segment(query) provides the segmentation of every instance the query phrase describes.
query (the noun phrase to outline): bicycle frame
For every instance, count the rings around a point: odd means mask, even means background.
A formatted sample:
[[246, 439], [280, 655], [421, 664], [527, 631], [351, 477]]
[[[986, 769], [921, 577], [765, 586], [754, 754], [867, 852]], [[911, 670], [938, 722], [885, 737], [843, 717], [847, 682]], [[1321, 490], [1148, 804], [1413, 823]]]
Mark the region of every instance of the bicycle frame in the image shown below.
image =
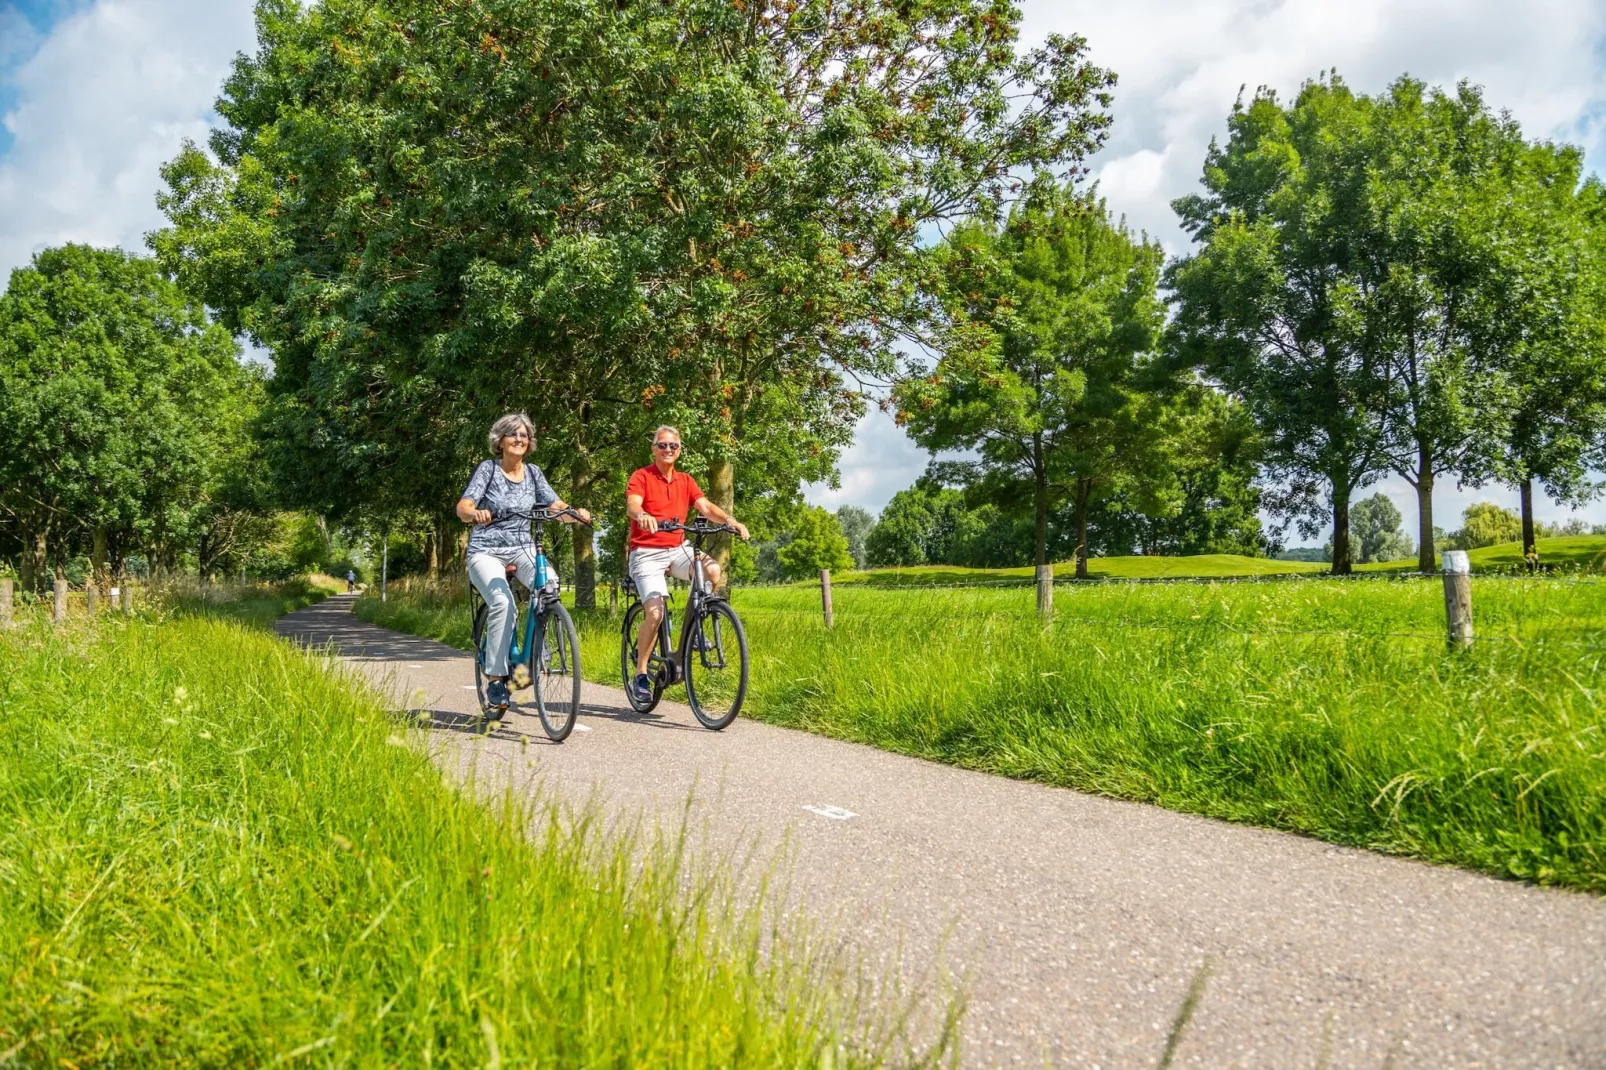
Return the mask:
[[692, 536], [693, 554], [690, 588], [686, 610], [681, 622], [681, 632], [678, 645], [673, 645], [671, 611], [666, 597], [663, 613], [659, 623], [657, 640], [658, 656], [666, 668], [665, 687], [679, 682], [685, 677], [682, 662], [690, 646], [692, 622], [700, 618], [703, 605], [710, 600], [718, 600], [723, 597], [708, 589], [702, 559], [701, 544], [706, 535], [694, 532]]
[[[509, 634], [509, 669], [522, 664], [533, 670], [533, 655], [544, 635], [545, 607], [552, 596], [546, 592], [547, 570], [547, 558], [544, 551], [543, 532], [545, 520], [532, 518], [535, 560], [535, 584], [526, 603], [522, 628], [516, 612]], [[517, 592], [513, 591], [516, 608], [518, 600]]]

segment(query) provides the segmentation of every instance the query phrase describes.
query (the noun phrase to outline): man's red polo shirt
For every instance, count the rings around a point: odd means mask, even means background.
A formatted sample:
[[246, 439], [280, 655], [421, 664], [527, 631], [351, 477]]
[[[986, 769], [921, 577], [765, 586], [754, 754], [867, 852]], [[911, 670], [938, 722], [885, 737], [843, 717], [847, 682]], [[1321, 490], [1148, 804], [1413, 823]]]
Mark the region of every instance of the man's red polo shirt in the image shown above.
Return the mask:
[[[656, 465], [650, 464], [635, 471], [627, 483], [627, 495], [641, 495], [644, 511], [660, 522], [671, 518], [684, 522], [693, 503], [704, 496], [696, 481], [684, 472], [674, 471], [672, 483], [659, 471]], [[680, 531], [648, 533], [632, 521], [627, 548], [671, 548], [681, 545], [685, 535]]]

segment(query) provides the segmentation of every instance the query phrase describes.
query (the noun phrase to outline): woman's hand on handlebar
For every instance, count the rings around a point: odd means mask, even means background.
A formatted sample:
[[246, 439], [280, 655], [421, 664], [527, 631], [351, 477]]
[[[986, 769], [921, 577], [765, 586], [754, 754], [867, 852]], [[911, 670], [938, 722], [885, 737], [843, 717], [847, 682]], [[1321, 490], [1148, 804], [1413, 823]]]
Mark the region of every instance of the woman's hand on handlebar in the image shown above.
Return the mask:
[[495, 519], [493, 515], [489, 510], [481, 509], [475, 509], [472, 513], [471, 525], [482, 526], [491, 524]]

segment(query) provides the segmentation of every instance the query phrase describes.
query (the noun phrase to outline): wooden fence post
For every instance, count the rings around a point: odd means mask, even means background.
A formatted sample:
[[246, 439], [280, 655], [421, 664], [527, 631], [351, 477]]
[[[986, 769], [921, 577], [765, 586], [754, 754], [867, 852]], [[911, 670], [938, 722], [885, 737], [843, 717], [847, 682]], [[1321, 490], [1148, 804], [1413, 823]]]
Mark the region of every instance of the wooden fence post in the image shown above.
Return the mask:
[[1442, 567], [1447, 623], [1447, 635], [1449, 646], [1458, 649], [1466, 649], [1471, 647], [1473, 640], [1472, 602], [1470, 584], [1470, 560], [1466, 551], [1445, 551], [1442, 556]]
[[86, 586], [85, 590], [87, 607], [91, 616], [95, 615], [99, 607], [99, 594], [96, 583], [93, 579], [86, 580]]
[[13, 620], [13, 612], [15, 581], [10, 578], [0, 579], [0, 629], [10, 628]]
[[134, 614], [134, 584], [131, 577], [125, 581], [122, 598], [124, 612], [129, 615]]
[[1036, 598], [1038, 614], [1046, 624], [1052, 620], [1053, 612], [1053, 565], [1036, 565]]
[[822, 599], [822, 604], [825, 626], [828, 630], [834, 627], [834, 617], [832, 599], [830, 571], [823, 568], [820, 572]]
[[619, 584], [616, 582], [609, 584], [608, 607], [608, 613], [610, 618], [617, 616], [618, 612], [619, 590]]
[[68, 583], [65, 578], [57, 578], [54, 582], [54, 593], [53, 622], [58, 625], [64, 624], [67, 615]]

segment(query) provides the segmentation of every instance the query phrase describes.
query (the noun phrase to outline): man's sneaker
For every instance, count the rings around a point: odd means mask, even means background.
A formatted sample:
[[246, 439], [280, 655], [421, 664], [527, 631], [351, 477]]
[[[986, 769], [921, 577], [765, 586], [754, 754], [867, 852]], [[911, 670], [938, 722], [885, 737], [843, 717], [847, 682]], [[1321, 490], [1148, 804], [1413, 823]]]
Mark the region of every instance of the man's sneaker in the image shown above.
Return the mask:
[[499, 710], [506, 709], [510, 701], [510, 693], [506, 681], [493, 680], [488, 683], [486, 690], [488, 705]]
[[650, 678], [645, 674], [638, 674], [633, 683], [633, 689], [634, 697], [638, 703], [644, 704], [652, 702], [653, 692]]

